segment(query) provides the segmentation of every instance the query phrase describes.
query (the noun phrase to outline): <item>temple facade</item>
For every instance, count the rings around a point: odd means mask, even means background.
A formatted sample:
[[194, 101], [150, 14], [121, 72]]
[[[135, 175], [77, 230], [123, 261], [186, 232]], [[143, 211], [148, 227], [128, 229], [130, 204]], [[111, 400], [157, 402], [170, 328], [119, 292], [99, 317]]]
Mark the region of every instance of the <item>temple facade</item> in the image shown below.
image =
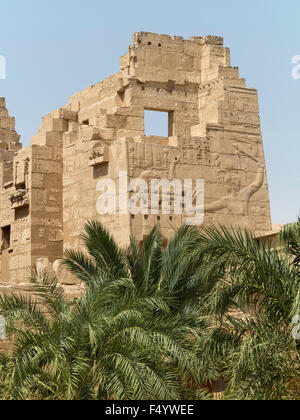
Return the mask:
[[[152, 180], [169, 180], [192, 181], [195, 194], [197, 180], [203, 180], [203, 225], [217, 224], [249, 228], [259, 236], [272, 230], [267, 179], [260, 123], [257, 90], [247, 87], [244, 79], [239, 77], [239, 69], [230, 65], [230, 50], [223, 45], [223, 38], [212, 36], [196, 37], [186, 40], [180, 37], [141, 32], [133, 34], [133, 42], [120, 62], [120, 72], [72, 96], [66, 105], [44, 117], [40, 128], [28, 147], [22, 148], [16, 131], [14, 118], [8, 115], [4, 98], [0, 98], [0, 193], [1, 197], [0, 220], [1, 224], [0, 293], [12, 290], [27, 290], [28, 267], [34, 264], [51, 265], [58, 271], [57, 261], [62, 257], [64, 248], [80, 248], [80, 235], [86, 221], [92, 219], [100, 220], [112, 232], [119, 243], [125, 245], [133, 234], [141, 243], [155, 224], [159, 224], [166, 242], [186, 220], [186, 215], [175, 210], [174, 204], [181, 192], [173, 190], [170, 195], [171, 213], [165, 214], [160, 207], [162, 198], [156, 204], [157, 212], [134, 214], [129, 212], [126, 204], [135, 192], [127, 187], [135, 179], [143, 180], [149, 187]], [[145, 111], [165, 112], [168, 119], [168, 137], [146, 136], [144, 128]], [[115, 181], [117, 198], [115, 212], [103, 214], [98, 210], [103, 191], [98, 187], [101, 180]], [[61, 275], [61, 282], [72, 291], [80, 287], [76, 279]], [[150, 209], [152, 197], [147, 203]]]

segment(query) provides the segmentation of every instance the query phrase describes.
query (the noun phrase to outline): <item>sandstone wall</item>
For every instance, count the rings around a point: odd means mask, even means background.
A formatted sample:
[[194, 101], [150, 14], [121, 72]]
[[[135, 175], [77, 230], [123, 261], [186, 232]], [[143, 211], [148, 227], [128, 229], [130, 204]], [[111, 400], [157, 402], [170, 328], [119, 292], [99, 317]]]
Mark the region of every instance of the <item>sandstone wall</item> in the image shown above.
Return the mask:
[[[271, 223], [267, 179], [260, 125], [257, 90], [247, 87], [244, 79], [239, 77], [239, 69], [230, 65], [230, 50], [224, 47], [222, 38], [209, 36], [192, 38], [188, 40], [178, 37], [141, 32], [133, 35], [133, 43], [120, 61], [120, 72], [72, 96], [68, 104], [44, 117], [37, 135], [32, 138], [30, 146], [21, 150], [19, 135], [15, 132], [14, 119], [8, 115], [4, 99], [0, 97], [0, 183], [1, 205], [0, 213], [1, 229], [0, 292], [29, 292], [27, 268], [36, 263], [46, 267], [54, 265], [70, 298], [82, 292], [82, 286], [76, 279], [61, 272], [56, 261], [62, 257], [63, 250], [70, 247], [81, 248], [80, 234], [86, 220], [97, 219], [110, 229], [119, 243], [125, 245], [132, 233], [141, 243], [155, 224], [159, 225], [167, 241], [185, 221], [184, 215], [173, 214], [137, 215], [124, 214], [123, 204], [117, 204], [116, 214], [99, 215], [96, 206], [100, 193], [97, 189], [98, 181], [105, 179], [115, 180], [118, 185], [120, 171], [127, 172], [127, 182], [140, 177], [150, 184], [152, 178], [190, 180], [204, 179], [205, 191], [205, 225], [215, 224], [238, 225], [249, 228], [259, 235], [272, 229]], [[146, 136], [144, 128], [144, 110], [168, 113], [168, 137]], [[131, 192], [127, 191], [124, 199], [129, 200]], [[176, 198], [172, 192], [171, 201]]]

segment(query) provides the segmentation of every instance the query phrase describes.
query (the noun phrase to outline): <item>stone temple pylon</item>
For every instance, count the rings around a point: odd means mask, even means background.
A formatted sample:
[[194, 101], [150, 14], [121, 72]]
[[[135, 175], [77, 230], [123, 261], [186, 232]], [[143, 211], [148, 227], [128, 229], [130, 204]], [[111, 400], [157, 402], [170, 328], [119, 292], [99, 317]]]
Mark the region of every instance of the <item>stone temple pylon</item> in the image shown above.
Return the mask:
[[[258, 94], [256, 90], [248, 87], [244, 78], [240, 77], [239, 68], [231, 66], [229, 49], [224, 45], [223, 38], [211, 35], [186, 39], [176, 36], [140, 32], [135, 34], [126, 54], [120, 58], [120, 72], [71, 96], [68, 103], [44, 117], [40, 128], [28, 147], [20, 150], [19, 136], [15, 131], [14, 118], [8, 116], [4, 99], [0, 99], [0, 239], [1, 243], [0, 270], [0, 290], [27, 292], [26, 273], [27, 267], [36, 264], [53, 267], [59, 272], [57, 262], [67, 248], [82, 249], [81, 234], [87, 220], [99, 220], [113, 235], [121, 246], [127, 245], [131, 234], [142, 244], [154, 225], [159, 225], [165, 241], [169, 240], [179, 228], [196, 215], [187, 215], [183, 203], [185, 180], [191, 180], [193, 192], [199, 179], [204, 182], [204, 216], [202, 224], [206, 226], [214, 225], [237, 226], [249, 229], [261, 237], [272, 230], [267, 176], [260, 122]], [[176, 182], [179, 187], [166, 192], [162, 187], [154, 198], [149, 192], [146, 212], [129, 213], [127, 206], [136, 192], [126, 185], [137, 179], [142, 180], [150, 189], [152, 180]], [[163, 113], [166, 117], [166, 136], [149, 135], [145, 130], [145, 116], [149, 111]], [[101, 194], [98, 184], [113, 181], [117, 191], [107, 198], [116, 199], [114, 213], [100, 213], [98, 205]], [[75, 296], [81, 286], [79, 280], [64, 275], [59, 277], [61, 283], [71, 296]], [[169, 201], [170, 213], [162, 212], [164, 198]]]

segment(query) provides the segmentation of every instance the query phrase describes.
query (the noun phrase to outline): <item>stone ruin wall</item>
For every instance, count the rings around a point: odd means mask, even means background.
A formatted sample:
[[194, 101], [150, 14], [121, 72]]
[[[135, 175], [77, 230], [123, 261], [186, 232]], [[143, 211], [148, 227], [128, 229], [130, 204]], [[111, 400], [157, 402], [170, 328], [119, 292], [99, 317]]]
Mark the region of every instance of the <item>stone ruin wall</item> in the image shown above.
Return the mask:
[[[148, 181], [150, 176], [160, 179], [205, 179], [205, 224], [239, 225], [250, 229], [259, 235], [271, 231], [270, 206], [260, 123], [257, 90], [246, 87], [245, 80], [239, 77], [239, 69], [230, 65], [230, 50], [224, 47], [222, 38], [209, 36], [189, 39], [141, 32], [133, 35], [133, 42], [128, 51], [120, 60], [120, 72], [72, 96], [67, 105], [51, 113], [43, 118], [41, 127], [29, 146], [23, 149], [16, 132], [14, 118], [8, 116], [4, 99], [0, 98], [0, 173], [1, 215], [0, 293], [20, 292], [28, 294], [27, 268], [37, 262], [42, 265], [52, 264], [61, 257], [65, 248], [80, 247], [80, 236], [84, 223], [91, 218], [104, 222], [123, 246], [132, 234], [142, 242], [153, 226], [159, 222], [165, 239], [169, 239], [184, 222], [182, 215], [123, 215], [118, 207], [116, 215], [99, 216], [95, 205], [100, 193], [95, 190], [99, 179], [108, 178], [118, 180], [120, 171], [127, 171], [129, 180], [140, 177]], [[169, 137], [144, 136], [144, 114], [145, 110], [169, 112]], [[61, 281], [70, 297], [78, 294], [83, 287], [72, 276], [60, 275]]]

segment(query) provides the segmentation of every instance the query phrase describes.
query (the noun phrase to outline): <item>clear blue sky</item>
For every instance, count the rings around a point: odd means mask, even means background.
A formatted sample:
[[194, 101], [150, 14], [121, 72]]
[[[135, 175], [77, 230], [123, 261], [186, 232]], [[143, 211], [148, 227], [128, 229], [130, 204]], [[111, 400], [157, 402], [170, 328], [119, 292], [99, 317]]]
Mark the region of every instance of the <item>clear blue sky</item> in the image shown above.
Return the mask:
[[6, 96], [10, 113], [16, 116], [17, 130], [22, 136], [23, 144], [27, 145], [31, 136], [36, 133], [42, 116], [66, 103], [69, 96], [119, 70], [119, 56], [126, 52], [133, 32], [145, 31], [180, 35], [186, 37], [209, 34], [223, 36], [232, 53], [232, 65], [240, 67], [240, 74], [247, 79], [248, 86], [257, 88], [259, 93], [263, 135], [267, 164], [273, 222], [286, 223], [295, 220], [300, 211], [300, 173], [299, 169], [300, 147], [299, 135], [300, 105], [300, 80], [295, 80], [291, 77], [292, 57], [300, 54], [300, 0], [216, 0], [212, 1], [202, 0], [152, 0], [146, 1], [126, 0], [105, 1], [97, 0], [26, 0], [1, 1], [0, 18], [0, 54], [7, 58], [7, 80], [0, 80], [0, 96]]

